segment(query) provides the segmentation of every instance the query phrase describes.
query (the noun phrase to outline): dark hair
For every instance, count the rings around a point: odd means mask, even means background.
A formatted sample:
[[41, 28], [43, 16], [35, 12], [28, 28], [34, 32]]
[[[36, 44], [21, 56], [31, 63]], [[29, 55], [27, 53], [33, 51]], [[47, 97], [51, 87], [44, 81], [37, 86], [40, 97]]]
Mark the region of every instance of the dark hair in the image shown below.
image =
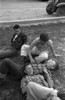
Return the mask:
[[24, 76], [28, 75], [25, 73], [26, 66], [23, 67]]
[[24, 74], [26, 77], [27, 73], [25, 71], [28, 64], [23, 67]]
[[23, 68], [23, 70], [24, 72], [27, 66], [26, 64]]
[[59, 66], [60, 68], [59, 63], [60, 62], [55, 61], [56, 63], [55, 67], [52, 69], [49, 70], [54, 71], [55, 71], [59, 70]]
[[21, 27], [20, 26], [16, 24], [16, 25], [13, 26], [13, 29], [17, 29]]
[[62, 89], [58, 91], [57, 95], [60, 99], [65, 100], [65, 90], [62, 90]]
[[55, 71], [60, 69], [58, 68], [60, 67], [58, 62], [56, 62], [56, 65], [54, 69]]
[[40, 36], [40, 40], [45, 41], [43, 42], [47, 42], [49, 39], [49, 38], [48, 34], [44, 33], [45, 34], [41, 33]]

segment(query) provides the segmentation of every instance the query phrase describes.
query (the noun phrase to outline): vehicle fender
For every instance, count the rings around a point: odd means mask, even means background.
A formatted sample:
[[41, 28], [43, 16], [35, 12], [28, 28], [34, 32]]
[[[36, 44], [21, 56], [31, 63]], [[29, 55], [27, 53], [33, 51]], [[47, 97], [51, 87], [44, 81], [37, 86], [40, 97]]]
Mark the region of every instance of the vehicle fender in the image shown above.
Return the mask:
[[55, 6], [58, 7], [65, 6], [65, 3], [63, 2], [61, 3], [59, 3]]

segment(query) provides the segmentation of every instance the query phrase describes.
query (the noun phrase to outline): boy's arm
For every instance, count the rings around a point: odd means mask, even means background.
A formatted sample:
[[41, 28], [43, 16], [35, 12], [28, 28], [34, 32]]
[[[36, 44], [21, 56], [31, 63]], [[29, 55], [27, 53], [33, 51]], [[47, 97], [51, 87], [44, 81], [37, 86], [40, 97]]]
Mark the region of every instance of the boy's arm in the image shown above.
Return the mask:
[[51, 88], [53, 88], [54, 84], [53, 85], [53, 81], [50, 76], [46, 68], [44, 66], [43, 69], [44, 73], [45, 72], [47, 80], [48, 86]]
[[23, 44], [27, 42], [27, 40], [28, 40], [26, 35], [22, 33], [21, 35], [21, 39], [23, 42]]
[[27, 86], [26, 86], [22, 88], [22, 92], [23, 94], [27, 92]]
[[47, 75], [47, 81], [50, 88], [53, 88], [54, 84], [53, 85], [53, 81], [47, 72], [46, 77]]
[[31, 64], [34, 63], [35, 63], [35, 61], [32, 56], [31, 53], [28, 53], [28, 54]]
[[31, 64], [35, 62], [35, 61], [32, 56], [31, 53], [30, 49], [28, 49], [28, 54]]
[[35, 61], [32, 56], [31, 53], [32, 49], [36, 46], [38, 40], [37, 39], [33, 40], [33, 41], [30, 45], [29, 49], [28, 50], [28, 55], [31, 63], [34, 63]]
[[49, 40], [48, 42], [49, 48], [50, 46], [51, 52], [52, 52], [54, 57], [56, 57], [53, 47], [53, 43], [52, 40]]
[[39, 75], [39, 77], [42, 81], [44, 86], [48, 87], [48, 83], [47, 83], [42, 75]]
[[21, 89], [23, 94], [26, 93], [27, 89], [27, 85], [28, 83], [26, 81], [26, 77], [22, 79], [21, 82]]

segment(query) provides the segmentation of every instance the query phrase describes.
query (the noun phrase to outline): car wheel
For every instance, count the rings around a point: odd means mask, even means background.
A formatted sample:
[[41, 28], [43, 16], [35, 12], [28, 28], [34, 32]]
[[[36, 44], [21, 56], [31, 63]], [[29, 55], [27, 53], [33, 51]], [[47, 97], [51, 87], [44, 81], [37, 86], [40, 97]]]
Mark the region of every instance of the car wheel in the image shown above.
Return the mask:
[[53, 14], [54, 13], [55, 5], [54, 7], [53, 3], [49, 3], [46, 8], [46, 12], [49, 14]]
[[47, 0], [39, 0], [42, 1], [49, 1]]
[[65, 16], [65, 6], [62, 6], [58, 8], [56, 12], [56, 15], [59, 16]]

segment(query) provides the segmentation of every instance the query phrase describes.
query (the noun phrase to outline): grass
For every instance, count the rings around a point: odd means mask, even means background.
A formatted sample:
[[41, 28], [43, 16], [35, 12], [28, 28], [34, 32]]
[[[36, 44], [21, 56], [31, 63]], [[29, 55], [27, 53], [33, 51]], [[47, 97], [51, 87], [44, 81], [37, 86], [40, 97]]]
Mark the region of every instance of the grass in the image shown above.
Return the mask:
[[[29, 43], [38, 36], [39, 36], [42, 31], [43, 33], [46, 32], [49, 34], [50, 39], [54, 40], [53, 41], [54, 47], [54, 49], [56, 53], [61, 55], [61, 57], [57, 59], [59, 63], [60, 67], [58, 71], [54, 72], [52, 72], [53, 77], [55, 84], [56, 88], [60, 89], [63, 88], [64, 90], [65, 86], [65, 24], [63, 23], [60, 23], [56, 24], [42, 25], [34, 26], [36, 25], [26, 26], [21, 26], [22, 31], [28, 36]], [[22, 100], [22, 97], [19, 90], [20, 84], [20, 83], [13, 82], [9, 80], [8, 82], [3, 82], [5, 83], [0, 84], [0, 100], [6, 100], [4, 99], [9, 100], [20, 100], [20, 99]], [[13, 34], [12, 26], [8, 27], [0, 27], [0, 49], [6, 47], [4, 46], [9, 46], [10, 44], [10, 40]], [[16, 58], [12, 59], [15, 60], [17, 63], [18, 61], [18, 59]]]

